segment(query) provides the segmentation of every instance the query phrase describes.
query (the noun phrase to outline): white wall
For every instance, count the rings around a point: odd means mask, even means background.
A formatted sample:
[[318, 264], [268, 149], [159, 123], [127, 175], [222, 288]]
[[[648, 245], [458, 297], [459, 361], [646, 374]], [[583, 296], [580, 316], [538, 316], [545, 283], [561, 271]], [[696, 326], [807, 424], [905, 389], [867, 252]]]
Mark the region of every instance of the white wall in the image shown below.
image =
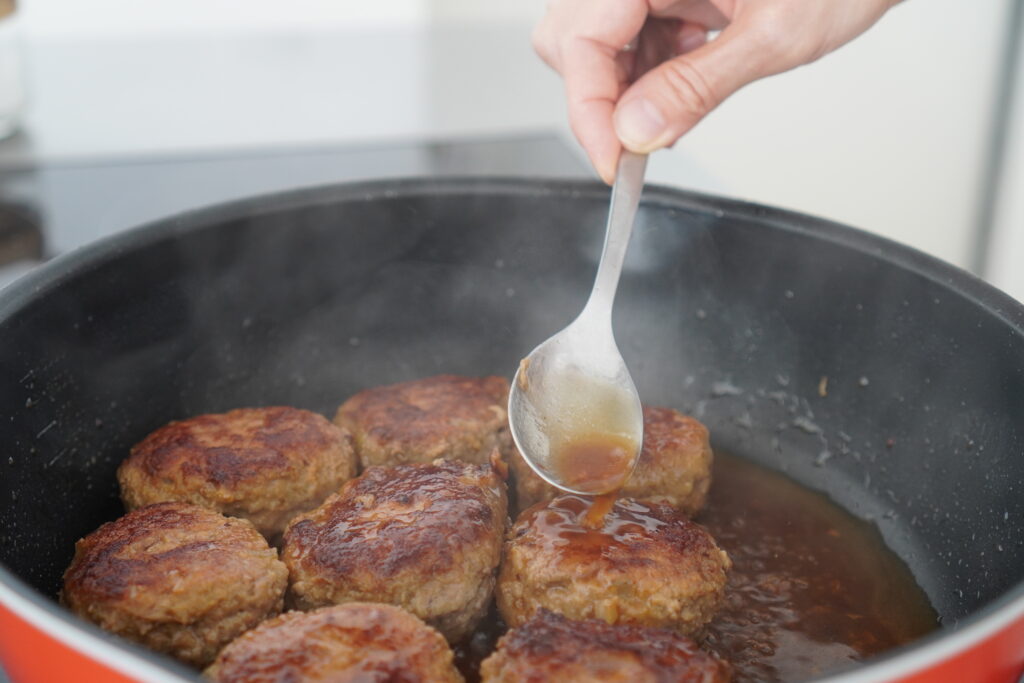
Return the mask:
[[520, 18], [506, 26], [507, 12], [485, 21], [460, 13], [457, 3], [404, 0], [394, 3], [256, 0], [96, 0], [26, 0], [22, 17], [31, 94], [26, 124], [35, 157], [48, 160], [160, 155], [268, 147], [363, 143], [414, 138], [503, 133], [555, 127], [562, 121], [559, 83], [545, 79], [545, 67], [534, 58], [527, 38], [530, 20]]
[[[27, 124], [37, 156], [65, 159], [295, 145], [316, 145], [458, 135], [490, 135], [565, 126], [560, 82], [531, 53], [528, 33], [544, 2], [481, 3], [477, 0], [399, 0], [383, 3], [325, 0], [23, 0], [23, 15], [30, 61], [31, 106]], [[657, 154], [650, 166], [652, 180], [799, 209], [879, 232], [958, 264], [967, 264], [994, 94], [995, 74], [1010, 0], [982, 0], [966, 10], [958, 0], [907, 0], [865, 36], [816, 64], [755, 84], [736, 95], [671, 151]]]
[[429, 0], [388, 0], [384, 2], [344, 0], [19, 0], [19, 9], [26, 33], [32, 38], [97, 39], [144, 36], [159, 39], [184, 35], [277, 33], [298, 31], [407, 26], [417, 24], [429, 15]]
[[692, 177], [695, 185], [766, 203], [814, 213], [886, 235], [963, 266], [968, 262], [980, 176], [988, 141], [997, 66], [1008, 2], [989, 0], [972, 4], [969, 13], [958, 0], [911, 0], [895, 8], [864, 36], [815, 64], [757, 83], [740, 92], [678, 144], [673, 155], [657, 158], [653, 174], [664, 181]]

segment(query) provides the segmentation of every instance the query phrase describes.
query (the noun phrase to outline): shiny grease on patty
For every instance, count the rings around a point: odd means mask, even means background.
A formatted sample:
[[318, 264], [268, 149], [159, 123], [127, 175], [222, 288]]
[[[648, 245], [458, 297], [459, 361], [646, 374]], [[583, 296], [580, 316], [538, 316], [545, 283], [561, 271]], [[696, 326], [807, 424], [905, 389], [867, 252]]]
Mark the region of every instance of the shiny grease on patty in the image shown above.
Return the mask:
[[707, 531], [667, 504], [618, 499], [596, 529], [587, 526], [584, 519], [593, 499], [568, 493], [524, 511], [509, 532], [496, 591], [497, 603], [505, 622], [514, 627], [524, 623], [541, 607], [575, 619], [598, 618], [612, 624], [634, 624], [674, 629], [685, 634], [697, 634], [710, 621], [723, 598], [730, 561]]
[[296, 518], [285, 532], [282, 558], [290, 572], [290, 603], [301, 610], [354, 601], [380, 602], [401, 606], [440, 630], [452, 643], [468, 635], [484, 615], [491, 598], [507, 519], [507, 501], [504, 482], [491, 465], [477, 465], [441, 459], [432, 463], [370, 468], [315, 510]]

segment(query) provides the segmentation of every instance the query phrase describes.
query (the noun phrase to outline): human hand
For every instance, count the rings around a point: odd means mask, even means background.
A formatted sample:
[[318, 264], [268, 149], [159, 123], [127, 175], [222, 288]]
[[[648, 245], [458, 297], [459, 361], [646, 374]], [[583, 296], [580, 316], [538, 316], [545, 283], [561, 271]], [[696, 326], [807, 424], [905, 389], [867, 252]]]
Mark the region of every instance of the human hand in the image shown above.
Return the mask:
[[[752, 81], [810, 63], [855, 38], [876, 22], [897, 0], [551, 0], [548, 11], [533, 33], [535, 51], [564, 78], [571, 128], [605, 182], [611, 183], [622, 146], [644, 154], [673, 144], [727, 97]], [[707, 30], [720, 30], [718, 37], [707, 42]], [[636, 40], [637, 50], [622, 49]]]

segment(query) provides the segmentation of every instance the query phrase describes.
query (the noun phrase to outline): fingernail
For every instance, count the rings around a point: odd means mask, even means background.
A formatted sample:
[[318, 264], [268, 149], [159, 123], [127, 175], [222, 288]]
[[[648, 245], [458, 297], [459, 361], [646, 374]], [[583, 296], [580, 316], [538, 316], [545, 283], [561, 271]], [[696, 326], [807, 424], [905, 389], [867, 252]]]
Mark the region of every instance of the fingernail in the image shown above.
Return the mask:
[[617, 135], [625, 146], [636, 152], [644, 152], [651, 151], [659, 140], [666, 132], [666, 121], [655, 106], [647, 100], [642, 98], [636, 98], [626, 102], [616, 111], [614, 123]]

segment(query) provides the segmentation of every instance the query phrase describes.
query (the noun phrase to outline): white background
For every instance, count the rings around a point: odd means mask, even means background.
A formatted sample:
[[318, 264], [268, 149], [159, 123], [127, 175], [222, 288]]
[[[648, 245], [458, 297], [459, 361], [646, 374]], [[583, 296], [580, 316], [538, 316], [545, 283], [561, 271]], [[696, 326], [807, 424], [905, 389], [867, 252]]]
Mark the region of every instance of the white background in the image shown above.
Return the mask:
[[[559, 80], [531, 52], [528, 32], [545, 7], [542, 1], [398, 0], [379, 2], [324, 0], [22, 0], [19, 19], [24, 38], [29, 106], [25, 116], [31, 155], [48, 160], [67, 160], [486, 135], [565, 127]], [[649, 173], [652, 181], [744, 198], [821, 215], [891, 237], [959, 265], [968, 266], [974, 240], [1010, 0], [906, 0], [860, 39], [817, 63], [753, 85], [733, 97], [673, 149], [654, 156]], [[1024, 254], [1024, 211], [1015, 189], [1023, 184], [1024, 134], [1017, 134], [1009, 175], [1003, 178], [991, 276], [996, 284], [1024, 299], [1024, 279], [1016, 265]]]

